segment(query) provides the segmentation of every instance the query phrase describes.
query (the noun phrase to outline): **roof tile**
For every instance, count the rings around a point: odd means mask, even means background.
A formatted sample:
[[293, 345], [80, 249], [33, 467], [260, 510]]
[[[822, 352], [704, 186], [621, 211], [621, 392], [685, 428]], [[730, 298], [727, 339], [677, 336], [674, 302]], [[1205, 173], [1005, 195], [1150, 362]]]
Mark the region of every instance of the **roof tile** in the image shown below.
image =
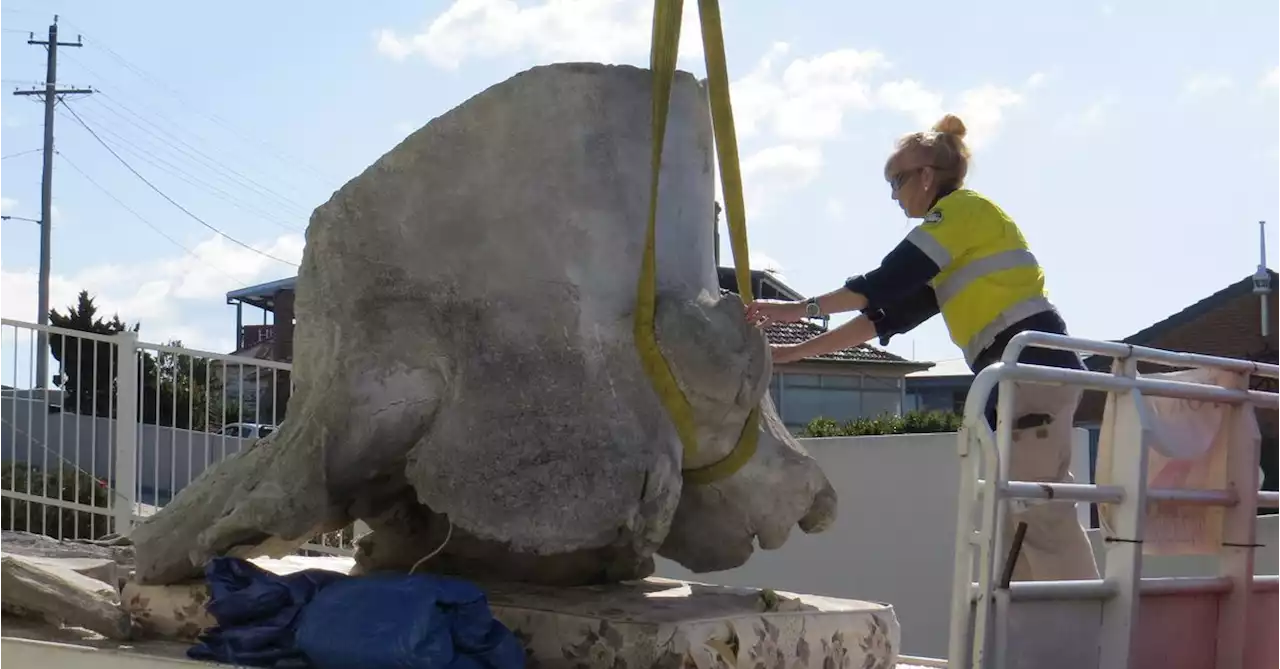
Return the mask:
[[[821, 334], [826, 330], [817, 325], [806, 321], [792, 323], [773, 323], [765, 327], [765, 334], [770, 344], [788, 345], [801, 343]], [[836, 352], [813, 357], [806, 360], [821, 360], [845, 362], [908, 363], [909, 361], [882, 349], [866, 344], [857, 347], [845, 349]]]

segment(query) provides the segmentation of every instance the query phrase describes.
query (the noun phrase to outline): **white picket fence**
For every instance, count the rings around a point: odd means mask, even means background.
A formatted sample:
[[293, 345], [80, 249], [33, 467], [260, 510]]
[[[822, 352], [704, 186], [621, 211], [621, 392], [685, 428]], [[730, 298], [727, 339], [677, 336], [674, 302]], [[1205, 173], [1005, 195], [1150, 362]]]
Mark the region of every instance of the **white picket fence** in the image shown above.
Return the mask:
[[[99, 334], [4, 319], [0, 328], [0, 441], [3, 447], [0, 462], [0, 522], [4, 529], [23, 530], [66, 539], [94, 539], [111, 533], [122, 534], [162, 506], [214, 464], [251, 446], [257, 435], [280, 424], [289, 392], [290, 364], [138, 341], [137, 333]], [[319, 536], [303, 547], [307, 551], [344, 555], [353, 551], [354, 530], [350, 529]]]

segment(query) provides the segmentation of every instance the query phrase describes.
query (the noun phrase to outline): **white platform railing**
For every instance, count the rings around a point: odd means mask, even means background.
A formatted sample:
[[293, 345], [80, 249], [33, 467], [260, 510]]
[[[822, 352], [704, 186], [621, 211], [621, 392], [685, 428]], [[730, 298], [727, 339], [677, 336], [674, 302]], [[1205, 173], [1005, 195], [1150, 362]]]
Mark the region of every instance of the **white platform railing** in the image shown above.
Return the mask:
[[[1022, 599], [1090, 599], [1103, 601], [1099, 648], [1099, 669], [1128, 669], [1134, 640], [1139, 596], [1143, 593], [1222, 592], [1216, 641], [1218, 669], [1242, 669], [1249, 595], [1254, 586], [1253, 563], [1255, 516], [1259, 507], [1277, 507], [1277, 493], [1257, 491], [1258, 453], [1233, 449], [1228, 456], [1228, 490], [1168, 490], [1147, 488], [1147, 460], [1150, 424], [1143, 396], [1182, 398], [1227, 404], [1237, 411], [1280, 407], [1277, 394], [1137, 376], [1140, 360], [1180, 368], [1205, 368], [1280, 379], [1280, 367], [1269, 364], [1169, 351], [1027, 331], [1012, 338], [1001, 361], [978, 373], [967, 396], [963, 426], [958, 436], [961, 472], [952, 596], [948, 667], [1004, 667], [1008, 601]], [[1116, 452], [1113, 467], [1118, 486], [1008, 481], [1016, 384], [1066, 385], [1107, 392], [1116, 399]], [[995, 572], [1007, 503], [1014, 499], [1050, 499], [1115, 504], [1110, 533], [1125, 540], [1108, 542], [1104, 579], [1084, 581], [1020, 582], [997, 588]], [[1207, 579], [1141, 579], [1143, 527], [1147, 500], [1226, 507], [1220, 577]], [[1016, 362], [1022, 351], [1030, 346], [1106, 356], [1116, 360], [1111, 374], [1031, 365]], [[989, 428], [986, 415], [990, 394], [998, 387], [996, 431]], [[988, 648], [988, 632], [993, 625], [994, 647]], [[976, 529], [972, 515], [975, 504], [980, 508]], [[970, 582], [976, 566], [977, 584]]]
[[[5, 529], [18, 529], [66, 539], [95, 539], [111, 533], [124, 535], [216, 463], [250, 446], [257, 437], [223, 429], [229, 424], [242, 423], [274, 427], [284, 418], [277, 402], [287, 399], [291, 364], [140, 341], [136, 333], [102, 334], [3, 319], [0, 329], [0, 374], [4, 386], [0, 419], [3, 453], [0, 518]], [[353, 533], [349, 530], [316, 537], [304, 549], [333, 554], [351, 554]], [[42, 368], [52, 371], [46, 379], [37, 378]]]

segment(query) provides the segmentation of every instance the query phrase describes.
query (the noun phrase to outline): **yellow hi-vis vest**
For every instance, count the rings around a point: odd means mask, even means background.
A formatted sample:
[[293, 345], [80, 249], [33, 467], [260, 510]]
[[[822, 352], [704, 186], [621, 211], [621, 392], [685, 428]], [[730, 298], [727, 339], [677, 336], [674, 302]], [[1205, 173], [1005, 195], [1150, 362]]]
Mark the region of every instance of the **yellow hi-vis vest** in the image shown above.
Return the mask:
[[906, 237], [942, 269], [930, 283], [936, 293], [938, 304], [952, 339], [972, 365], [979, 354], [994, 342], [998, 334], [1015, 323], [1041, 312], [1053, 309], [1045, 291], [1044, 274], [1017, 226], [1008, 215], [992, 202], [976, 192], [961, 189], [941, 198], [921, 223]]

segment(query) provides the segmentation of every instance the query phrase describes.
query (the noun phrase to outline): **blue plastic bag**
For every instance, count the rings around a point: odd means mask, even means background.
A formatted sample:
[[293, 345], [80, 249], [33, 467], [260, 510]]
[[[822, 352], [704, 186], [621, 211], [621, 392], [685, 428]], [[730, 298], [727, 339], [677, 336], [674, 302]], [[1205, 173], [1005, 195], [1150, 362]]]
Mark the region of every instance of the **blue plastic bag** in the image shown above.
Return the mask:
[[514, 635], [492, 616], [482, 590], [464, 581], [427, 575], [379, 575], [352, 577], [324, 570], [308, 570], [282, 576], [261, 569], [245, 560], [218, 557], [205, 568], [211, 596], [207, 609], [219, 624], [201, 637], [202, 643], [188, 650], [190, 658], [280, 669], [312, 667], [319, 669], [524, 669], [524, 650]]
[[308, 570], [282, 576], [263, 570], [250, 562], [234, 558], [216, 558], [206, 566], [206, 578], [211, 592], [207, 610], [219, 624], [201, 636], [202, 643], [190, 649], [187, 654], [194, 659], [223, 662], [240, 665], [284, 668], [309, 666], [294, 642], [297, 619], [302, 610], [322, 588], [348, 577], [335, 572], [323, 570]]
[[492, 616], [483, 592], [468, 582], [422, 574], [418, 575], [371, 575], [335, 583], [321, 591], [303, 612], [297, 634], [298, 646], [317, 669], [524, 669], [524, 650], [514, 635]]

